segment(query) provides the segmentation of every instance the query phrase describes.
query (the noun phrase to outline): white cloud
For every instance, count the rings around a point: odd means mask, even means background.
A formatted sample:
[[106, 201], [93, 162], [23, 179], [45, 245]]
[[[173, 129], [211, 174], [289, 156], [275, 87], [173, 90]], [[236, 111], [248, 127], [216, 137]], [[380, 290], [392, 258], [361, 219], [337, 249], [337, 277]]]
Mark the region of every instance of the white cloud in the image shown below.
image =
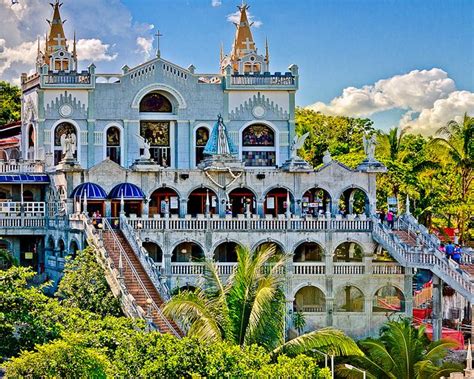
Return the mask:
[[[237, 11], [228, 15], [227, 16], [227, 21], [234, 23], [239, 24], [240, 20], [240, 12], [238, 9]], [[258, 28], [262, 26], [263, 22], [259, 20], [255, 20], [253, 15], [251, 14], [249, 10], [247, 10], [247, 16], [249, 21], [252, 25], [253, 27]]]
[[34, 65], [36, 58], [36, 41], [30, 42], [24, 42], [14, 48], [6, 47], [6, 42], [4, 39], [0, 39], [0, 75], [2, 78], [4, 73], [13, 66], [17, 65], [26, 64], [30, 64]]
[[111, 45], [103, 43], [100, 39], [79, 39], [77, 42], [77, 55], [81, 60], [97, 62], [102, 61], [111, 61], [116, 59], [118, 55], [117, 53], [112, 54], [108, 52]]
[[412, 119], [409, 111], [400, 121], [400, 126], [403, 127], [409, 126], [414, 130], [418, 131], [423, 134], [431, 134], [442, 126], [446, 125], [449, 121], [454, 120], [461, 123], [464, 113], [467, 112], [470, 116], [474, 115], [474, 93], [467, 91], [453, 91], [447, 98], [436, 100], [431, 108], [427, 108], [422, 110], [418, 117]]
[[222, 1], [220, 0], [212, 0], [211, 3], [212, 7], [218, 7], [222, 5]]
[[150, 59], [152, 53], [153, 47], [153, 37], [148, 38], [142, 37], [138, 37], [136, 41], [136, 42], [138, 46], [138, 51], [143, 54], [146, 60]]
[[328, 104], [321, 102], [314, 103], [306, 108], [332, 115], [342, 115], [358, 117], [368, 117], [376, 113], [396, 109], [406, 110], [400, 121], [400, 125], [405, 126], [409, 124], [416, 130], [425, 134], [431, 133], [443, 122], [448, 122], [450, 118], [468, 111], [473, 111], [470, 107], [470, 97], [472, 93], [465, 91], [456, 91], [455, 83], [446, 72], [438, 68], [433, 68], [429, 70], [414, 70], [406, 74], [394, 76], [390, 78], [380, 80], [373, 84], [364, 86], [360, 88], [350, 87], [343, 89], [342, 95], [331, 100]]

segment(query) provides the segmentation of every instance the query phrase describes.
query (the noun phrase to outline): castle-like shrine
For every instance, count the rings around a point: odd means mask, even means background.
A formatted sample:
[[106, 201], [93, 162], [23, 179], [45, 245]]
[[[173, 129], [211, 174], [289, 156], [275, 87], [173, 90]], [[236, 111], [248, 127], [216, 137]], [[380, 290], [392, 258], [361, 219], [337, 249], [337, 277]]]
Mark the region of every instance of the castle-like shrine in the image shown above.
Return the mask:
[[166, 319], [159, 309], [174, 290], [198, 286], [204, 270], [203, 258], [216, 260], [222, 277], [230, 276], [236, 261], [235, 247], [240, 244], [254, 249], [270, 244], [294, 257], [285, 269], [288, 330], [291, 334], [294, 311], [304, 313], [308, 330], [331, 325], [353, 336], [365, 336], [375, 333], [388, 316], [399, 313], [412, 315], [415, 308], [423, 307], [426, 302], [413, 295], [413, 276], [418, 269], [432, 272], [434, 284], [432, 297], [434, 333], [439, 333], [442, 319], [441, 282], [445, 282], [458, 293], [464, 308], [474, 300], [471, 278], [446, 261], [437, 248], [440, 243], [408, 213], [400, 217], [393, 231], [375, 218], [376, 176], [386, 169], [373, 158], [374, 139], [364, 140], [367, 158], [355, 171], [337, 162], [326, 152], [323, 165], [316, 170], [297, 155], [305, 137], [295, 135], [295, 95], [299, 85], [298, 65], [293, 64], [281, 72], [271, 72], [268, 43], [261, 54], [254, 40], [245, 5], [239, 6], [240, 16], [230, 54], [221, 53], [219, 73], [201, 75], [193, 65], [185, 68], [162, 58], [158, 50], [155, 58], [136, 67], [123, 66], [121, 73], [100, 74], [92, 63], [84, 72], [79, 69], [75, 35], [72, 44], [66, 39], [60, 14], [60, 3], [55, 1], [45, 46], [38, 46], [35, 74], [22, 76], [22, 120], [21, 161], [0, 162], [0, 244], [25, 263], [58, 282], [67, 256], [89, 245], [95, 247], [115, 295], [120, 296], [125, 313], [140, 318], [151, 308], [155, 325], [164, 332], [176, 332], [173, 320]]

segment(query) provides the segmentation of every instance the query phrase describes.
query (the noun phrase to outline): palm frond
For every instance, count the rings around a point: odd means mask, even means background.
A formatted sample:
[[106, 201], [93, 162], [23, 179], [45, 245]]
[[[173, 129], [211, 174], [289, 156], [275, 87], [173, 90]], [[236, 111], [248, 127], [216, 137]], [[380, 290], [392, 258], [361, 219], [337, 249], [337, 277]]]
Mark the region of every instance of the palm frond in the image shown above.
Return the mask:
[[370, 339], [368, 339], [359, 343], [363, 348], [367, 350], [367, 354], [376, 365], [385, 372], [391, 372], [396, 365], [396, 363], [392, 356], [381, 341]]
[[457, 346], [457, 342], [451, 340], [445, 339], [440, 339], [442, 340], [432, 342], [428, 347], [427, 351], [424, 357], [424, 359], [428, 360], [432, 362], [435, 362], [444, 358], [447, 353], [447, 349], [453, 348]]
[[341, 331], [333, 328], [324, 328], [319, 330], [308, 333], [295, 338], [289, 341], [277, 348], [273, 350], [273, 354], [278, 354], [283, 353], [292, 356], [296, 355], [316, 349], [320, 350], [327, 351], [337, 356], [347, 356], [351, 355], [358, 356], [363, 356], [364, 354], [353, 340]]

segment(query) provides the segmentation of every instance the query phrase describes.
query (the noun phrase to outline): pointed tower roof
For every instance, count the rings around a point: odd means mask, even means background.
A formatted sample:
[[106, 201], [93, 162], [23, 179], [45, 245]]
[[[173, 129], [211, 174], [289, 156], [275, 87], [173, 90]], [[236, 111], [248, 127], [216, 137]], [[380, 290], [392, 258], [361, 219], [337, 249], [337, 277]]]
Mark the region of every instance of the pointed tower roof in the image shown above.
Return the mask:
[[237, 29], [236, 32], [231, 55], [232, 59], [240, 58], [247, 53], [252, 51], [256, 51], [256, 47], [253, 38], [252, 33], [250, 27], [253, 25], [248, 21], [247, 11], [250, 7], [245, 3], [240, 6], [237, 6], [240, 12], [240, 17], [239, 24], [235, 23]]
[[50, 3], [53, 8], [53, 15], [51, 20], [47, 20], [50, 26], [49, 35], [47, 39], [47, 49], [46, 53], [50, 54], [57, 50], [61, 48], [67, 49], [65, 33], [64, 34], [63, 22], [60, 15], [60, 8], [63, 4], [56, 0], [54, 4]]
[[237, 154], [237, 150], [228, 135], [226, 127], [224, 123], [221, 115], [218, 115], [218, 119], [214, 126], [209, 139], [204, 149], [204, 154], [214, 156], [226, 156], [233, 155]]

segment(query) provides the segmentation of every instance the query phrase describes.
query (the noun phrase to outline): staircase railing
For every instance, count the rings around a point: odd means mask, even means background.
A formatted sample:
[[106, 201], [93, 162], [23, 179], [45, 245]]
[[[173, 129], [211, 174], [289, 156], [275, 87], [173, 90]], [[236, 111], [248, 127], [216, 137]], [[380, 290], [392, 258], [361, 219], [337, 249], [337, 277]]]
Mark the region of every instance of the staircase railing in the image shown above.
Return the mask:
[[125, 238], [130, 245], [133, 251], [139, 260], [153, 284], [160, 294], [165, 302], [170, 299], [170, 292], [161, 273], [161, 268], [157, 267], [153, 259], [149, 255], [146, 249], [142, 245], [140, 237], [129, 224], [125, 216], [121, 214], [120, 221], [120, 228]]
[[84, 224], [84, 229], [89, 245], [93, 247], [99, 262], [104, 269], [105, 273], [105, 277], [114, 295], [120, 299], [122, 309], [128, 317], [139, 318], [145, 318], [145, 312], [136, 302], [133, 296], [129, 292], [120, 276], [120, 273], [112, 259], [109, 255], [103, 244], [102, 237], [97, 229], [92, 224], [91, 220], [85, 214], [81, 214], [80, 217]]
[[458, 272], [457, 267], [453, 266], [452, 262], [446, 260], [444, 256], [439, 257], [440, 252], [433, 249], [417, 249], [401, 243], [396, 237], [380, 223], [375, 222], [374, 218], [373, 233], [374, 239], [382, 245], [387, 250], [404, 266], [426, 269], [431, 271], [452, 287], [470, 301], [474, 301], [474, 287], [468, 275]]
[[440, 241], [434, 234], [430, 233], [426, 227], [418, 223], [416, 219], [413, 215], [409, 214], [402, 214], [398, 220], [400, 229], [403, 230], [414, 233], [423, 245], [433, 249], [438, 250], [441, 243]]
[[169, 329], [176, 337], [180, 337], [179, 333], [175, 329], [168, 320], [163, 313], [161, 309], [154, 301], [144, 284], [134, 266], [130, 260], [118, 238], [114, 229], [110, 225], [107, 219], [103, 218], [103, 230], [109, 232], [112, 237], [114, 244], [114, 249], [118, 249], [120, 255], [119, 256], [120, 261], [119, 266], [119, 273], [123, 269], [120, 264], [125, 264], [132, 274], [134, 278], [145, 295], [147, 299], [151, 299], [150, 307], [157, 312], [159, 316], [164, 322]]

